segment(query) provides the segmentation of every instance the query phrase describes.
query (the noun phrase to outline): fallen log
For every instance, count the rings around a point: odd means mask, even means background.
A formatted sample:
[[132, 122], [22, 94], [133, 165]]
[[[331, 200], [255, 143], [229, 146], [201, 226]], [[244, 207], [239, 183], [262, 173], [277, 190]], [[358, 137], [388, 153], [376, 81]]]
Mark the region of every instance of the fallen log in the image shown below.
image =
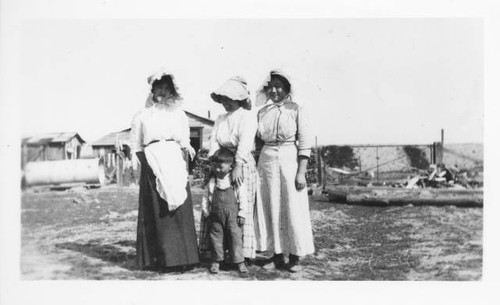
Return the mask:
[[416, 205], [437, 205], [439, 206], [448, 205], [478, 207], [483, 207], [483, 190], [447, 189], [430, 189], [432, 188], [420, 189], [392, 188], [384, 187], [368, 187], [346, 186], [326, 187], [330, 202], [339, 203], [373, 205], [383, 206], [394, 205], [405, 205], [409, 204]]

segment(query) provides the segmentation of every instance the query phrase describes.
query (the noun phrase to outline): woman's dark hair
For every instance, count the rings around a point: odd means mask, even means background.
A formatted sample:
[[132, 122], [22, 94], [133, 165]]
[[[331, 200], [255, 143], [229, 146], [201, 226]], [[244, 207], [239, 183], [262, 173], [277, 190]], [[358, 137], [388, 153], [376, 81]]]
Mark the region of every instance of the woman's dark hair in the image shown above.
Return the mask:
[[251, 104], [248, 99], [240, 100], [234, 100], [224, 95], [220, 95], [215, 93], [211, 93], [211, 97], [215, 102], [220, 103], [221, 103], [221, 99], [224, 98], [230, 99], [230, 100], [238, 102], [239, 105], [243, 108], [247, 110], [251, 110]]
[[223, 147], [222, 147], [214, 153], [215, 154], [211, 157], [211, 161], [214, 163], [226, 163], [233, 164], [235, 161], [235, 155], [230, 149]]
[[284, 87], [285, 90], [287, 94], [290, 93], [291, 89], [291, 85], [289, 81], [284, 77], [278, 74], [271, 74], [271, 79], [275, 78], [279, 80], [283, 83]]
[[165, 75], [160, 78], [162, 79], [158, 79], [152, 82], [151, 91], [152, 92], [154, 87], [157, 86], [162, 85], [160, 84], [166, 83], [169, 89], [173, 96], [178, 97], [179, 97], [179, 94], [175, 88], [172, 77], [169, 75]]

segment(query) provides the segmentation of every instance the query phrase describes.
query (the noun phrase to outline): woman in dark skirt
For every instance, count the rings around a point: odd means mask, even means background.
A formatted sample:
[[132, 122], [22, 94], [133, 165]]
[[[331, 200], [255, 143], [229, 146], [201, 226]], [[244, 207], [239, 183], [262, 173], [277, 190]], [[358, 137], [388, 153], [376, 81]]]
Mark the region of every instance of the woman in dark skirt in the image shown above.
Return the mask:
[[188, 120], [180, 104], [181, 98], [179, 94], [172, 75], [164, 71], [160, 71], [147, 79], [152, 88], [152, 93], [145, 108], [138, 112], [134, 117], [131, 130], [132, 148], [140, 162], [141, 166], [137, 236], [137, 265], [139, 269], [160, 270], [171, 267], [188, 266], [199, 263], [197, 242], [192, 204], [186, 164], [188, 154], [192, 158], [195, 152], [189, 143], [189, 129]]

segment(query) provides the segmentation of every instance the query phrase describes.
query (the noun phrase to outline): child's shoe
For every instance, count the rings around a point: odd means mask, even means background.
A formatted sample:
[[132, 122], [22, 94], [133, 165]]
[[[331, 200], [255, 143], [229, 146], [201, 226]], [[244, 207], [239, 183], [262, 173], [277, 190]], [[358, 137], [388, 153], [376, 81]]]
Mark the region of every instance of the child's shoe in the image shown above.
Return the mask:
[[238, 269], [239, 273], [248, 273], [248, 270], [246, 266], [245, 262], [242, 262], [238, 264]]
[[219, 263], [217, 262], [213, 262], [215, 263], [212, 263], [209, 269], [210, 273], [217, 274], [219, 273]]

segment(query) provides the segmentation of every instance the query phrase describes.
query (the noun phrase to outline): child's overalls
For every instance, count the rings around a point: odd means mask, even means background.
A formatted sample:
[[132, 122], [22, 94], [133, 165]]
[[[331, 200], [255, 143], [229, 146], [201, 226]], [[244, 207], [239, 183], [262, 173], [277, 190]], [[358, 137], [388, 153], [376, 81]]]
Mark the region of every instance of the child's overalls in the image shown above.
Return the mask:
[[239, 263], [244, 261], [242, 246], [242, 232], [237, 222], [238, 208], [238, 204], [234, 188], [230, 187], [226, 189], [220, 189], [215, 186], [211, 207], [209, 219], [210, 219], [209, 234], [212, 250], [212, 259], [216, 262], [220, 262], [224, 260], [224, 249], [223, 245], [225, 235], [228, 242], [228, 248], [232, 263]]

